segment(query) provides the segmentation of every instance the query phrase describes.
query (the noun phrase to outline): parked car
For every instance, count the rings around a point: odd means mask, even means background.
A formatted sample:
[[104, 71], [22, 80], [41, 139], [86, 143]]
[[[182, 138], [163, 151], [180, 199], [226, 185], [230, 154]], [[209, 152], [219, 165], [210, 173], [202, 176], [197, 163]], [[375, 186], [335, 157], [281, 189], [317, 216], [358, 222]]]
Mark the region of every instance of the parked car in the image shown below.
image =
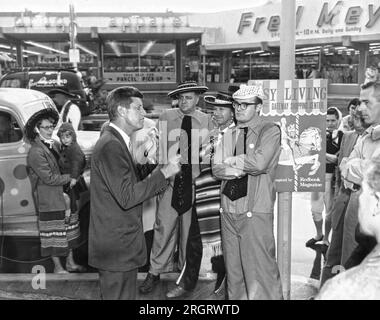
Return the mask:
[[[12, 139], [8, 142], [2, 139], [0, 143], [0, 241], [1, 255], [17, 260], [25, 260], [29, 261], [41, 259], [39, 255], [39, 234], [37, 220], [37, 214], [32, 196], [32, 187], [28, 176], [27, 157], [30, 146], [24, 135], [24, 126], [28, 119], [36, 112], [45, 108], [56, 108], [53, 101], [44, 93], [33, 90], [10, 88], [0, 88], [0, 114], [6, 114], [11, 121]], [[86, 155], [88, 166], [85, 171], [84, 176], [86, 183], [89, 184], [89, 168], [91, 152], [99, 136], [99, 132], [89, 131], [77, 131], [77, 141]], [[89, 216], [89, 192], [81, 193], [80, 208], [81, 229], [85, 237]], [[16, 266], [6, 260], [5, 263], [0, 263], [0, 272], [30, 272], [32, 264], [20, 264]], [[83, 254], [87, 255], [87, 249], [83, 247]]]
[[82, 116], [90, 114], [93, 103], [89, 88], [86, 85], [82, 79], [81, 74], [72, 69], [37, 68], [39, 69], [27, 69], [20, 71], [13, 71], [6, 74], [0, 79], [0, 87], [23, 88], [36, 90], [47, 93], [54, 88], [61, 88], [77, 96], [77, 99], [73, 99], [74, 103], [78, 104], [81, 110]]

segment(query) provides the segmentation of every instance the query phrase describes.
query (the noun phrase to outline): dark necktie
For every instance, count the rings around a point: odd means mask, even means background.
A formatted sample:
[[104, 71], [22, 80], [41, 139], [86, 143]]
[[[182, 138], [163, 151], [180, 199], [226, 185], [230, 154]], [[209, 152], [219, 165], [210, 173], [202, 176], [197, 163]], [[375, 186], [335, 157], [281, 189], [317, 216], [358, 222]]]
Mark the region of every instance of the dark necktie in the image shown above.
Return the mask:
[[[231, 180], [228, 181], [225, 186], [222, 193], [227, 196], [230, 200], [234, 201], [247, 195], [248, 175], [243, 176], [245, 177], [238, 178]], [[248, 129], [247, 127], [244, 128], [243, 143], [244, 154], [246, 154], [246, 141]], [[235, 150], [234, 155], [241, 154], [241, 152], [239, 152], [243, 148], [237, 148], [242, 145], [240, 144], [242, 143], [237, 143], [237, 147], [235, 147]], [[238, 136], [238, 142], [241, 141]], [[236, 149], [239, 149], [237, 153]]]
[[176, 176], [174, 182], [172, 198], [171, 204], [174, 209], [178, 212], [178, 215], [182, 215], [190, 209], [192, 205], [192, 179], [191, 156], [191, 116], [184, 116], [182, 122], [181, 129], [186, 133], [187, 137], [187, 141], [180, 141], [179, 146], [182, 147], [182, 150], [187, 153], [187, 162], [181, 165], [181, 170]]

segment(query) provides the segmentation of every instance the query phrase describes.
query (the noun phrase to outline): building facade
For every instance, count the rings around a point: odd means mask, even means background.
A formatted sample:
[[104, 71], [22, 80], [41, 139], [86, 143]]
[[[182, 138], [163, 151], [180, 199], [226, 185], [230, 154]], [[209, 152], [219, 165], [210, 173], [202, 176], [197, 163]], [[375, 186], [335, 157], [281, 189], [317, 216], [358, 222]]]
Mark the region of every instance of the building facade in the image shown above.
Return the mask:
[[[0, 62], [2, 70], [14, 67], [69, 67], [74, 60], [80, 70], [105, 79], [109, 88], [125, 84], [134, 84], [143, 91], [160, 95], [172, 90], [177, 82], [188, 80], [203, 82], [213, 90], [224, 89], [232, 82], [243, 83], [251, 79], [279, 79], [279, 45], [281, 28], [281, 3], [271, 2], [263, 6], [222, 12], [199, 14], [171, 13], [77, 13], [70, 18], [70, 13], [48, 13], [18, 12], [0, 13]], [[313, 66], [318, 72], [318, 76], [329, 79], [330, 94], [358, 93], [358, 83], [363, 83], [365, 68], [371, 65], [378, 66], [380, 62], [380, 3], [376, 0], [297, 0], [296, 17], [296, 78], [309, 78]], [[79, 54], [71, 51], [73, 37]]]

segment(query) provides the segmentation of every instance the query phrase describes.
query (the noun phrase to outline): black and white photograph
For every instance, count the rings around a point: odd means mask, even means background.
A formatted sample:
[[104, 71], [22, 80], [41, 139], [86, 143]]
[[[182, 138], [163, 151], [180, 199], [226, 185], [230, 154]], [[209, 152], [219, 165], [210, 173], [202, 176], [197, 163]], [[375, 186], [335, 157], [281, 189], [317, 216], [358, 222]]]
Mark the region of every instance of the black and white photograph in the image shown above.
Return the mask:
[[191, 0], [142, 0], [133, 2], [122, 0], [13, 0], [0, 4], [0, 300], [127, 300], [137, 302], [129, 316], [177, 318], [187, 315], [239, 316], [247, 306], [243, 300], [380, 300], [380, 0]]

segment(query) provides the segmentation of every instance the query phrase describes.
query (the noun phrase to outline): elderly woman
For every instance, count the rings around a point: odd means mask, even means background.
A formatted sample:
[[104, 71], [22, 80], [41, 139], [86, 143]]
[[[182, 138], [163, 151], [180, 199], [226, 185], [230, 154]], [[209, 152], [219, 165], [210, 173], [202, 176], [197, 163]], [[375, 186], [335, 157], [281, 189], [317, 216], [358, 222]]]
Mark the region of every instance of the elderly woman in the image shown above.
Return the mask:
[[[63, 186], [67, 184], [71, 186], [75, 186], [75, 179], [71, 179], [70, 174], [61, 174], [58, 166], [59, 152], [59, 143], [52, 139], [52, 134], [59, 117], [58, 112], [52, 108], [48, 108], [39, 111], [30, 118], [25, 126], [25, 134], [31, 144], [27, 160], [34, 198], [39, 217], [38, 221], [41, 245], [41, 255], [45, 257], [51, 257], [54, 264], [54, 273], [65, 273], [79, 271], [83, 271], [83, 267], [78, 265], [74, 262], [72, 249], [78, 246], [80, 233], [79, 228], [78, 214], [71, 214], [68, 224], [65, 223], [65, 210], [69, 210], [70, 206], [69, 201], [65, 197], [63, 191]], [[66, 271], [61, 263], [60, 257], [66, 257]]]
[[362, 231], [366, 234], [376, 238], [377, 244], [370, 254], [366, 257], [360, 265], [340, 274], [327, 282], [316, 299], [332, 300], [330, 299], [358, 299], [362, 300], [375, 299], [380, 299], [380, 280], [379, 276], [380, 272], [380, 155], [371, 160], [364, 177], [362, 185], [362, 192], [359, 199], [359, 219]]

